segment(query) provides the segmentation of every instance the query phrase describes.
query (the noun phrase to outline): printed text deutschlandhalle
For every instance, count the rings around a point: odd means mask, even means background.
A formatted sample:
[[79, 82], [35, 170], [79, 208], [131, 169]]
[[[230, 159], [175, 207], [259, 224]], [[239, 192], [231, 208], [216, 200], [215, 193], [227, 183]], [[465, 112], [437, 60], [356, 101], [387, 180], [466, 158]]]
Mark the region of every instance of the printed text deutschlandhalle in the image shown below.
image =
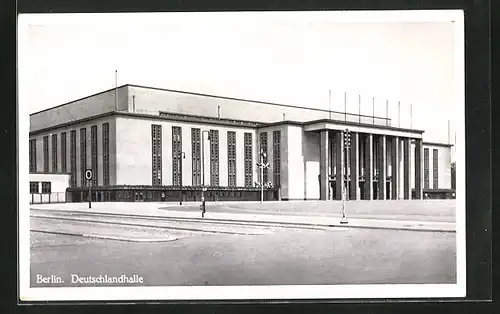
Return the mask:
[[80, 276], [76, 274], [71, 274], [71, 283], [74, 284], [140, 284], [144, 283], [143, 277], [136, 274], [129, 276], [123, 274], [119, 276], [110, 276], [106, 275], [92, 276]]

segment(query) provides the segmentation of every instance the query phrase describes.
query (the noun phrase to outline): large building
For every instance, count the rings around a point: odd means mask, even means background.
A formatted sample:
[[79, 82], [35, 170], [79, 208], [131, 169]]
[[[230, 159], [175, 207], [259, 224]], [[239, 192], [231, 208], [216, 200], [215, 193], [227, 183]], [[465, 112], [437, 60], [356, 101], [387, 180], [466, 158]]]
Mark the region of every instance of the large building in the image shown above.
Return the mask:
[[[424, 131], [394, 127], [390, 119], [200, 94], [131, 85], [126, 85], [30, 115], [30, 176], [45, 174], [69, 174], [67, 201], [86, 201], [90, 185], [93, 201], [159, 201], [200, 200], [203, 185], [208, 200], [258, 200], [260, 196], [260, 183], [265, 183], [265, 200], [333, 200], [341, 198], [343, 185], [348, 182], [349, 199], [363, 200], [384, 199], [421, 199], [427, 197], [448, 197], [451, 193], [451, 144], [423, 142]], [[91, 169], [94, 175], [90, 183], [85, 177], [86, 169]], [[258, 165], [259, 161], [268, 164], [267, 168], [261, 169]], [[349, 151], [345, 151], [347, 135], [350, 140]]]

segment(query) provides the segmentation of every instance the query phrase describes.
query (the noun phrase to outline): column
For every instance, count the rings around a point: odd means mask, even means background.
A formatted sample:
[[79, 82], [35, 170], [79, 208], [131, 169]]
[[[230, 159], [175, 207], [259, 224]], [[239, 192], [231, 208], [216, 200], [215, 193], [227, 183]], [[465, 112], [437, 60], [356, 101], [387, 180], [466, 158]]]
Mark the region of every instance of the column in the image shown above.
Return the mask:
[[343, 152], [344, 146], [344, 136], [343, 131], [337, 131], [336, 134], [336, 148], [335, 146], [336, 152], [336, 200], [342, 200], [342, 189], [344, 185], [344, 156]]
[[386, 176], [387, 178], [386, 171], [386, 135], [380, 135], [378, 143], [379, 147], [378, 152], [378, 162], [377, 164], [379, 176], [378, 177], [378, 200], [386, 200]]
[[367, 134], [366, 139], [365, 137], [366, 142], [365, 149], [365, 173], [366, 171], [365, 180], [365, 200], [373, 200], [373, 134]]
[[423, 199], [423, 146], [422, 139], [416, 139], [415, 142], [415, 192], [416, 190], [415, 197], [417, 199]]
[[320, 200], [327, 200], [328, 196], [329, 174], [328, 172], [329, 158], [328, 146], [329, 142], [328, 137], [328, 132], [328, 130], [321, 131], [320, 138], [320, 196]]
[[403, 189], [404, 199], [407, 200], [411, 199], [411, 184], [410, 179], [411, 171], [410, 166], [411, 168], [411, 147], [410, 138], [405, 138], [403, 141], [403, 148], [404, 152], [403, 157], [404, 158], [403, 165], [404, 172]]
[[350, 187], [350, 191], [349, 200], [360, 200], [359, 183], [359, 132], [352, 132], [351, 135], [350, 163], [350, 177], [351, 179], [349, 189]]
[[391, 152], [392, 172], [391, 176], [392, 178], [391, 182], [392, 184], [392, 188], [391, 190], [392, 194], [391, 196], [393, 200], [395, 200], [399, 199], [399, 184], [398, 180], [399, 176], [399, 137], [392, 137], [392, 148]]

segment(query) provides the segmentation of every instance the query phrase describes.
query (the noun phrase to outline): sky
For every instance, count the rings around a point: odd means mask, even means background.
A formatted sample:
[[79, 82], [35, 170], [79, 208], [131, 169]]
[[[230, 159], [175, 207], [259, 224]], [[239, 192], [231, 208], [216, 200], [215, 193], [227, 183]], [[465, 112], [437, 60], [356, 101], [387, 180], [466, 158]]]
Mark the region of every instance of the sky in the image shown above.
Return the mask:
[[[451, 142], [456, 125], [463, 122], [463, 103], [457, 88], [462, 83], [456, 67], [463, 62], [457, 56], [457, 33], [461, 29], [447, 16], [443, 17], [427, 13], [419, 16], [399, 15], [379, 16], [369, 12], [354, 13], [330, 12], [248, 13], [179, 13], [63, 15], [22, 15], [19, 20], [19, 106], [27, 106], [29, 114], [115, 87], [115, 70], [118, 70], [118, 85], [132, 84], [324, 109], [344, 112], [344, 97], [347, 96], [347, 112], [372, 115], [375, 99], [375, 115], [392, 118], [392, 125], [424, 130], [424, 141], [448, 143], [448, 120], [451, 126]], [[389, 109], [386, 114], [386, 101]]]

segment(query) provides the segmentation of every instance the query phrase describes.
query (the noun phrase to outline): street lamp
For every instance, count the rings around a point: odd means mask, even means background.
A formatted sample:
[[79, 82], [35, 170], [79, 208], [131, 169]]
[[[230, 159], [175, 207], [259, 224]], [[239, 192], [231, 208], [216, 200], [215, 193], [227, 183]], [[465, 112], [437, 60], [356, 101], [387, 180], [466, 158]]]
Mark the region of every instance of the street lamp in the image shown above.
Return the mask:
[[260, 167], [260, 172], [261, 190], [261, 205], [263, 202], [263, 196], [264, 182], [263, 178], [264, 168], [268, 169], [267, 168], [269, 167], [269, 163], [264, 163], [264, 158], [268, 157], [267, 156], [267, 154], [262, 148], [260, 151], [260, 162], [257, 163], [257, 166]]
[[345, 129], [344, 132], [344, 140], [345, 156], [346, 160], [345, 165], [345, 171], [344, 169], [345, 174], [344, 177], [346, 182], [344, 188], [343, 186], [342, 201], [343, 201], [342, 206], [342, 217], [340, 223], [344, 224], [348, 223], [346, 215], [346, 202], [349, 196], [349, 177], [348, 173], [349, 165], [349, 149], [351, 145], [351, 135], [349, 129]]
[[202, 177], [202, 189], [201, 200], [202, 204], [201, 204], [202, 218], [204, 217], [205, 209], [205, 201], [204, 192], [206, 191], [205, 182], [205, 167], [204, 148], [204, 134], [206, 133], [208, 134], [207, 138], [209, 142], [211, 140], [210, 135], [210, 131], [204, 130], [202, 131], [201, 148], [201, 153]]
[[178, 158], [179, 156], [179, 172], [180, 194], [180, 205], [182, 205], [183, 195], [183, 187], [182, 174], [183, 176], [182, 169], [182, 160], [185, 159], [185, 154], [184, 152], [180, 152]]

